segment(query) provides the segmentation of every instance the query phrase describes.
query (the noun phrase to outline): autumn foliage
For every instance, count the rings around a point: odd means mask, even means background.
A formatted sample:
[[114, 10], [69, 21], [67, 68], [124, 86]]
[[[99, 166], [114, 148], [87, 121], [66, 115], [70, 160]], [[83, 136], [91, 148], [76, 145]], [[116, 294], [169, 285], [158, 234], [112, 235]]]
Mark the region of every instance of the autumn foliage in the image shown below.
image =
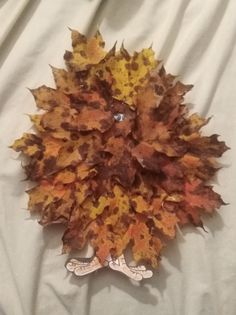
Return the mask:
[[123, 46], [117, 51], [115, 45], [108, 53], [104, 49], [105, 44], [99, 32], [93, 38], [87, 38], [76, 31], [72, 30], [72, 52], [66, 51], [64, 58], [68, 70], [52, 68], [56, 89], [44, 86], [31, 90], [38, 108], [45, 112], [30, 116], [37, 133], [26, 133], [11, 146], [28, 157], [28, 164], [24, 166], [28, 180], [36, 182], [35, 187], [29, 190], [29, 210], [40, 214], [40, 223], [44, 226], [57, 223], [65, 224], [65, 232], [63, 236], [63, 252], [83, 249], [88, 242], [93, 247], [98, 258], [103, 263], [109, 254], [115, 257], [121, 255], [130, 245], [135, 261], [143, 261], [157, 268], [161, 250], [167, 240], [175, 237], [177, 224], [181, 226], [190, 223], [196, 226], [202, 226], [202, 213], [212, 213], [223, 204], [221, 197], [206, 182], [215, 175], [219, 167], [216, 161], [227, 149], [225, 143], [218, 140], [218, 135], [202, 136], [200, 129], [210, 121], [195, 113], [190, 115], [184, 101], [184, 95], [193, 87], [182, 83], [174, 76], [168, 74], [155, 58], [153, 50], [149, 48], [130, 55]]

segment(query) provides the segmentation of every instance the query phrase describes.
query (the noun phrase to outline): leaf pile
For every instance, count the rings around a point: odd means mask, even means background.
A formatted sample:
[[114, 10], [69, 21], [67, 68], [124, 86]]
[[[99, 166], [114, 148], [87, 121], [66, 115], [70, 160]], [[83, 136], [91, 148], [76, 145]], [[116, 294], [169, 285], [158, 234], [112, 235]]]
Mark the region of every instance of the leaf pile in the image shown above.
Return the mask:
[[43, 114], [32, 115], [31, 119], [37, 132], [25, 134], [13, 143], [12, 148], [28, 157], [28, 164], [24, 167], [28, 180], [35, 181], [37, 185], [29, 191], [29, 211], [40, 213], [42, 226], [58, 223], [64, 224], [66, 229], [63, 238], [63, 251], [80, 250], [89, 242], [102, 264], [110, 253], [114, 257], [121, 255], [130, 245], [135, 261], [143, 260], [154, 267], [158, 266], [160, 252], [167, 240], [175, 237], [177, 223], [181, 226], [190, 223], [196, 226], [202, 226], [202, 213], [212, 213], [223, 204], [221, 197], [207, 183], [215, 174], [219, 168], [216, 159], [228, 149], [224, 142], [218, 140], [218, 135], [202, 136], [200, 129], [210, 121], [195, 114], [190, 115], [184, 101], [184, 96], [193, 86], [185, 85], [166, 72], [155, 58], [153, 50], [149, 48], [130, 55], [123, 46], [117, 51], [115, 45], [108, 53], [104, 49], [104, 42], [99, 32], [93, 38], [87, 38], [78, 32], [72, 30], [72, 52], [67, 51], [64, 57], [68, 70], [52, 68], [56, 89], [44, 86], [31, 90], [38, 108], [44, 110]]

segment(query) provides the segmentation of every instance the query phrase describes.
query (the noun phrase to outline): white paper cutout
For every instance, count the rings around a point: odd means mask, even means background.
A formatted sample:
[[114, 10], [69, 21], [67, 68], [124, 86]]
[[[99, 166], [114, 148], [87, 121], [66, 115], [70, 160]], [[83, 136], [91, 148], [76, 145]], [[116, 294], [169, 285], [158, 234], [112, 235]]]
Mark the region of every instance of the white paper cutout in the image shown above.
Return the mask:
[[80, 259], [73, 258], [68, 261], [65, 266], [67, 270], [73, 273], [77, 276], [83, 276], [91, 273], [101, 268], [108, 267], [113, 270], [120, 272], [124, 274], [131, 279], [138, 281], [140, 281], [143, 279], [150, 278], [153, 276], [153, 272], [151, 270], [147, 270], [145, 266], [141, 265], [142, 266], [128, 266], [125, 260], [124, 254], [114, 260], [110, 257], [107, 258], [104, 265], [101, 264], [96, 256], [94, 256], [91, 261], [87, 261]]

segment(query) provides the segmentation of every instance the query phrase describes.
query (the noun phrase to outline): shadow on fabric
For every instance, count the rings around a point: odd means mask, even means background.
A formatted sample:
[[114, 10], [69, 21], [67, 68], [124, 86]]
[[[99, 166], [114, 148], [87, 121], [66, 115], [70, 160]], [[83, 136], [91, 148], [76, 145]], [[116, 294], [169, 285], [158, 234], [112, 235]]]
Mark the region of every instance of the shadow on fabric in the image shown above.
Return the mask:
[[[124, 292], [131, 297], [139, 302], [143, 304], [150, 305], [158, 305], [158, 295], [161, 294], [162, 296], [165, 291], [167, 281], [169, 274], [165, 267], [163, 263], [161, 263], [158, 270], [154, 271], [154, 274], [152, 278], [138, 282], [133, 281], [128, 278], [122, 274], [106, 268], [99, 270], [88, 276], [83, 277], [79, 278], [73, 275], [70, 278], [71, 284], [81, 287], [88, 284], [89, 290], [89, 296], [87, 302], [87, 308], [91, 307], [90, 306], [90, 302], [93, 296], [96, 296], [97, 293], [107, 288], [110, 289], [114, 287], [119, 290]], [[169, 262], [172, 265], [176, 268], [180, 269], [180, 253], [178, 243], [179, 242], [175, 241], [167, 245], [169, 245], [163, 253], [163, 254]], [[89, 315], [89, 308], [88, 310], [87, 310]]]
[[116, 1], [118, 0], [110, 0], [107, 7], [104, 18], [109, 26], [113, 29], [119, 30], [122, 26], [123, 27], [132, 20], [132, 17], [140, 10], [143, 3], [143, 0], [130, 1], [124, 0]]
[[7, 0], [0, 0], [0, 8], [6, 4]]
[[[0, 68], [10, 52], [13, 48], [17, 40], [17, 39], [24, 30], [25, 27], [32, 17], [37, 8], [41, 1], [42, 0], [33, 0], [35, 1], [30, 1], [25, 8], [23, 12], [10, 31], [7, 37], [3, 43], [0, 52]], [[0, 3], [0, 9], [2, 5], [4, 5], [5, 2], [4, 0]]]
[[114, 0], [103, 0], [98, 8], [96, 13], [90, 26], [87, 35], [91, 36], [95, 33], [101, 24], [104, 19], [110, 28], [114, 30], [118, 30], [123, 27], [132, 20], [136, 13], [140, 10], [144, 0], [137, 0], [133, 1], [121, 0], [120, 1]]
[[[77, 277], [72, 274], [67, 274], [66, 270], [63, 271], [63, 265], [62, 268], [62, 274], [65, 273], [66, 280], [69, 278], [70, 283], [79, 287], [88, 286], [88, 295], [86, 305], [88, 315], [91, 303], [91, 299], [99, 292], [107, 288], [108, 290], [114, 288], [124, 292], [132, 298], [143, 304], [152, 305], [158, 305], [158, 296], [163, 296], [167, 285], [167, 280], [171, 273], [165, 267], [164, 261], [162, 261], [159, 266], [158, 270], [154, 271], [154, 276], [150, 279], [144, 280], [141, 282], [134, 282], [122, 274], [106, 268], [106, 267], [97, 271], [90, 275], [82, 277]], [[180, 244], [186, 241], [185, 235], [189, 233], [193, 233], [201, 235], [204, 237], [206, 231], [200, 228], [197, 229], [190, 226], [183, 229], [181, 235], [179, 232], [176, 239], [169, 242], [167, 247], [163, 251], [163, 256], [174, 269], [181, 270], [181, 265]], [[64, 231], [64, 227], [61, 225], [57, 225], [44, 228], [43, 236], [46, 247], [52, 249], [58, 248], [62, 246], [61, 237]], [[223, 222], [220, 214], [216, 212], [213, 218], [205, 216], [203, 219], [205, 228], [214, 235], [223, 228]], [[67, 259], [67, 255], [65, 255], [65, 263]]]

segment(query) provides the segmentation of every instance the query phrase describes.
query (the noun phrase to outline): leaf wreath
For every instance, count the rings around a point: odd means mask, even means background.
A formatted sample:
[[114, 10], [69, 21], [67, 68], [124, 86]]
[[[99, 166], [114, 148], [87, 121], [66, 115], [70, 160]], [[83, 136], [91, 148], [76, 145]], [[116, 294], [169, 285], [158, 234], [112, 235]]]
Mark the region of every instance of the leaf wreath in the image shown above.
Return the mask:
[[40, 212], [40, 223], [44, 226], [57, 223], [65, 224], [65, 232], [63, 236], [63, 252], [82, 249], [88, 243], [93, 247], [98, 258], [102, 264], [109, 254], [115, 258], [122, 254], [130, 245], [135, 261], [143, 260], [154, 268], [158, 266], [161, 251], [167, 240], [175, 237], [177, 223], [181, 226], [190, 223], [196, 226], [203, 226], [201, 218], [203, 213], [211, 214], [224, 203], [219, 195], [207, 183], [215, 174], [219, 168], [216, 159], [228, 149], [224, 142], [218, 140], [218, 135], [202, 136], [200, 129], [210, 121], [195, 113], [190, 115], [184, 101], [184, 96], [193, 87], [177, 81], [175, 76], [169, 75], [155, 58], [153, 50], [149, 48], [130, 55], [123, 46], [117, 52], [115, 45], [108, 53], [104, 49], [105, 44], [99, 31], [93, 38], [88, 38], [76, 31], [72, 30], [72, 52], [66, 51], [64, 57], [68, 70], [52, 68], [56, 89], [44, 85], [31, 91], [37, 105], [45, 113], [30, 116], [37, 133], [26, 133], [12, 145], [13, 150], [20, 151], [29, 158], [29, 163], [24, 167], [28, 179], [37, 183], [35, 187], [28, 191], [30, 212]]

